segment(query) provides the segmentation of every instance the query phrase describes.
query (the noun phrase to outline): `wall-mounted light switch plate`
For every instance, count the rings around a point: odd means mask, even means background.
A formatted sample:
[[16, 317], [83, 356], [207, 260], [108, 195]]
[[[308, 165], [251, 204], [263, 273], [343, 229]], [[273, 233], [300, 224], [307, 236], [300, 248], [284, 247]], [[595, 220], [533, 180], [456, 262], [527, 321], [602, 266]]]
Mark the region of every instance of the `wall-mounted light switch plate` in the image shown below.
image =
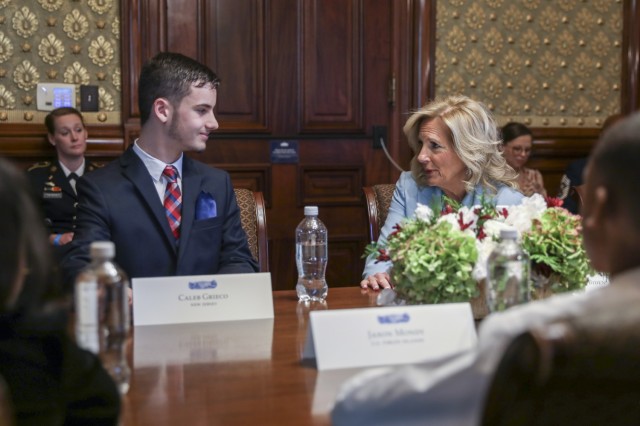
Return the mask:
[[99, 90], [98, 86], [90, 85], [80, 85], [80, 107], [81, 111], [86, 112], [99, 112]]

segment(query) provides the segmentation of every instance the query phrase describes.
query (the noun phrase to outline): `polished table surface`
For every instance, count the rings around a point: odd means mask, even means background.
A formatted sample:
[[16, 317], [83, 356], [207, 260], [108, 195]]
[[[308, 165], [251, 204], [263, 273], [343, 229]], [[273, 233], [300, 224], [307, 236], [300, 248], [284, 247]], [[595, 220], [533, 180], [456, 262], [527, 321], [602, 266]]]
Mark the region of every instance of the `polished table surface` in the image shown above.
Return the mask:
[[129, 360], [132, 367], [131, 387], [123, 402], [122, 424], [127, 425], [329, 425], [329, 410], [335, 396], [336, 386], [326, 386], [327, 380], [321, 380], [316, 369], [301, 362], [301, 355], [306, 337], [309, 311], [316, 309], [336, 309], [375, 306], [377, 293], [355, 287], [345, 288], [331, 288], [325, 305], [318, 304], [306, 305], [298, 303], [295, 291], [277, 291], [273, 293], [275, 316], [273, 320], [261, 320], [163, 326], [147, 326], [134, 331]]

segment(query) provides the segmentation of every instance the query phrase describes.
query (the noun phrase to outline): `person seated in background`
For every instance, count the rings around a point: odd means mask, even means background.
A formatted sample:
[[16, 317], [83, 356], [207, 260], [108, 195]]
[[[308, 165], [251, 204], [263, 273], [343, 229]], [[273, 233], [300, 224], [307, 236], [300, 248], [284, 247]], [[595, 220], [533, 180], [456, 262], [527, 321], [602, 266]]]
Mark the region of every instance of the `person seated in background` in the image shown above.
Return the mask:
[[477, 424], [486, 392], [492, 376], [506, 348], [512, 339], [530, 328], [548, 326], [556, 322], [587, 315], [595, 310], [609, 312], [614, 324], [616, 312], [629, 305], [629, 300], [640, 300], [640, 193], [636, 188], [640, 175], [640, 113], [636, 113], [605, 132], [590, 158], [585, 171], [585, 198], [581, 213], [585, 248], [595, 270], [611, 274], [610, 286], [576, 294], [560, 294], [547, 299], [516, 306], [500, 313], [492, 313], [480, 324], [478, 346], [476, 350], [462, 354], [448, 363], [435, 369], [427, 365], [419, 365], [371, 370], [353, 379], [344, 386], [332, 413], [333, 425], [358, 425], [363, 424], [392, 425], [429, 424], [472, 425]]
[[[501, 153], [496, 124], [489, 110], [481, 103], [464, 96], [453, 96], [433, 101], [412, 114], [403, 129], [414, 155], [411, 162], [411, 172], [403, 172], [396, 184], [388, 215], [377, 243], [384, 243], [395, 226], [405, 218], [413, 217], [418, 203], [430, 206], [440, 201], [443, 195], [465, 206], [479, 205], [483, 198], [489, 198], [498, 205], [510, 205], [519, 204], [524, 196], [515, 189], [516, 174], [507, 164]], [[376, 289], [392, 287], [389, 274], [390, 262], [378, 262], [372, 254], [367, 259], [360, 287]]]
[[92, 241], [113, 241], [116, 247], [115, 260], [131, 278], [256, 272], [258, 267], [250, 252], [229, 174], [188, 157], [183, 153], [204, 151], [211, 134], [219, 126], [214, 114], [219, 82], [217, 75], [206, 66], [181, 54], [162, 52], [146, 62], [141, 71], [138, 96], [141, 125], [140, 137], [116, 160], [80, 180], [78, 186], [79, 199], [75, 237], [62, 262], [65, 283], [70, 285], [78, 272], [90, 262], [89, 246]]
[[[561, 179], [560, 186], [557, 197], [563, 201], [563, 207], [575, 214], [579, 214], [579, 203], [572, 195], [571, 191], [576, 191], [578, 198], [582, 198], [583, 194], [583, 176], [585, 167], [587, 163], [588, 157], [584, 157], [570, 163]], [[623, 114], [615, 114], [605, 118], [601, 131], [601, 133], [623, 118]]]
[[77, 196], [75, 186], [77, 181], [85, 172], [89, 172], [99, 167], [96, 163], [86, 161], [84, 156], [86, 151], [88, 134], [81, 113], [73, 107], [61, 107], [50, 112], [45, 118], [45, 125], [47, 129], [47, 138], [50, 144], [55, 148], [57, 157], [55, 161], [46, 161], [35, 164], [28, 169], [28, 176], [32, 186], [39, 199], [49, 233], [49, 241], [55, 246], [61, 246], [70, 242], [74, 234], [74, 221], [76, 213]]
[[46, 230], [24, 173], [5, 160], [0, 159], [0, 232], [0, 341], [0, 374], [9, 392], [11, 406], [17, 425], [117, 425], [121, 401], [116, 386], [96, 356], [79, 348], [67, 335], [68, 323], [64, 306], [49, 300], [52, 279], [51, 248], [47, 243]]
[[525, 165], [529, 159], [531, 152], [533, 143], [533, 139], [531, 130], [523, 124], [515, 122], [511, 122], [503, 126], [501, 130], [504, 156], [507, 162], [518, 174], [517, 182], [520, 190], [525, 196], [530, 196], [536, 193], [546, 196], [547, 195], [542, 175], [538, 170], [527, 168]]

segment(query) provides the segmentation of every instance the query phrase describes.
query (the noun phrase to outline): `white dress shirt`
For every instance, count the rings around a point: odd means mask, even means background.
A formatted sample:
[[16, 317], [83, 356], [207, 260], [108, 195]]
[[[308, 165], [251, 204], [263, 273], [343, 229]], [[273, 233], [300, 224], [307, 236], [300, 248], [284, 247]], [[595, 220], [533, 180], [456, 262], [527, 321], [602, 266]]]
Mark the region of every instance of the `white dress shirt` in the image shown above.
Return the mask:
[[168, 180], [162, 173], [167, 165], [173, 165], [176, 169], [178, 173], [177, 182], [180, 189], [182, 192], [182, 175], [183, 153], [175, 162], [168, 164], [152, 156], [144, 151], [138, 144], [136, 139], [133, 146], [134, 151], [143, 162], [152, 178], [161, 203], [164, 202], [165, 192]]

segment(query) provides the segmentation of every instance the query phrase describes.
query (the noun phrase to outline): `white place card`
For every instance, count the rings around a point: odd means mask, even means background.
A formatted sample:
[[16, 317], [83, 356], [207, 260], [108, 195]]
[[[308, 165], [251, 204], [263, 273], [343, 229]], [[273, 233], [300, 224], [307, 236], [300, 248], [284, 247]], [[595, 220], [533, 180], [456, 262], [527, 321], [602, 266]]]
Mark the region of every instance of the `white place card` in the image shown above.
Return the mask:
[[134, 332], [134, 351], [133, 362], [135, 367], [164, 365], [233, 362], [267, 360], [271, 358], [273, 337], [273, 319], [259, 319], [255, 320], [232, 321], [209, 323], [171, 324], [135, 327]]
[[229, 274], [194, 276], [182, 276], [143, 278], [132, 279], [133, 295], [133, 314], [134, 326], [189, 323], [274, 318], [271, 278], [269, 273], [250, 273], [248, 274]]
[[303, 353], [303, 359], [315, 359], [318, 370], [404, 364], [436, 360], [476, 347], [477, 337], [471, 307], [467, 302], [442, 304], [315, 311], [309, 313], [309, 330]]
[[592, 275], [587, 278], [587, 284], [585, 287], [585, 291], [589, 291], [605, 287], [609, 285], [609, 276], [601, 273], [597, 273]]

